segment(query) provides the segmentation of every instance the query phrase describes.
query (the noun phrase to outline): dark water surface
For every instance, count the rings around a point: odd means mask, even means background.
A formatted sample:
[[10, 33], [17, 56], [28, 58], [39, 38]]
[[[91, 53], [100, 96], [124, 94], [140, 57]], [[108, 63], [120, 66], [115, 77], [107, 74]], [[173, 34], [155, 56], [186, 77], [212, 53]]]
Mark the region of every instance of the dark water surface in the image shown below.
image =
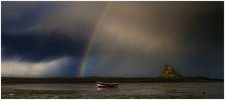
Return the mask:
[[94, 98], [92, 99], [99, 98], [131, 98], [135, 99], [140, 98], [224, 98], [224, 83], [222, 82], [173, 82], [169, 83], [120, 83], [119, 88], [108, 89], [102, 88], [96, 88], [96, 84], [94, 83], [81, 83], [59, 84], [6, 84], [2, 84], [2, 98]]

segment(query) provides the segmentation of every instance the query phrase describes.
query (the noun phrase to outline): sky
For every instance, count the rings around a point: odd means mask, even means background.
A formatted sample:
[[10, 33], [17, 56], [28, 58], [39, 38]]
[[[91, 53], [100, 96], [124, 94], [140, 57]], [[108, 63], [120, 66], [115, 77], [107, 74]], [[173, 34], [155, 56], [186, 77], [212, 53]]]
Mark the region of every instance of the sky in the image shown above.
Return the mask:
[[40, 1], [25, 1], [21, 2], [15, 1], [1, 1], [1, 73], [2, 77], [84, 77], [93, 76], [116, 77], [158, 77], [161, 73], [165, 64], [172, 65], [178, 73], [184, 76], [203, 76], [211, 78], [223, 78], [224, 76], [224, 24], [224, 5], [223, 1], [214, 2], [210, 1], [193, 2], [189, 1], [173, 2], [169, 1], [159, 2], [154, 1], [128, 2], [116, 1], [112, 2], [92, 1]]

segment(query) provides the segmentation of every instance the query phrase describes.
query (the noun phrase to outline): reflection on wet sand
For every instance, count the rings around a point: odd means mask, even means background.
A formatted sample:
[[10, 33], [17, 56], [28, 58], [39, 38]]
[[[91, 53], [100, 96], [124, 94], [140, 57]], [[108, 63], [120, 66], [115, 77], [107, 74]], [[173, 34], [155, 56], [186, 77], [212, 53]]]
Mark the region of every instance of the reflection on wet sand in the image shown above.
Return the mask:
[[97, 87], [97, 91], [119, 91], [119, 88], [118, 87], [114, 88], [101, 88]]

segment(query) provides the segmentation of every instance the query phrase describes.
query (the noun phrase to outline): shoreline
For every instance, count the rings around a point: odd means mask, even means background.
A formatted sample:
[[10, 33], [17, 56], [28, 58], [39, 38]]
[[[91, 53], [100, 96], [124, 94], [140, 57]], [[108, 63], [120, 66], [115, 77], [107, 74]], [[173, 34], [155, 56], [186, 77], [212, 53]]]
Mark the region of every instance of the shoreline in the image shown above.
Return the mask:
[[26, 83], [96, 83], [97, 81], [104, 82], [109, 82], [126, 83], [153, 83], [170, 82], [224, 82], [224, 79], [211, 79], [203, 77], [188, 77], [176, 79], [172, 79], [154, 78], [128, 78], [110, 77], [83, 77], [79, 78], [65, 77], [60, 77], [42, 78], [34, 78], [10, 77], [2, 77], [1, 80], [2, 84], [9, 84]]

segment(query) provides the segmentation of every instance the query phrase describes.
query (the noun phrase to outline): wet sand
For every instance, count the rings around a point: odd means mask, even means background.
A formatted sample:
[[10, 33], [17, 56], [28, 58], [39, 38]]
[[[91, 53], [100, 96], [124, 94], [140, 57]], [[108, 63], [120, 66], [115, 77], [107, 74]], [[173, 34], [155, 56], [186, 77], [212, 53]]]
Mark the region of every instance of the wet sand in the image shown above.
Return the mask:
[[122, 99], [131, 98], [136, 99], [140, 98], [144, 99], [159, 98], [197, 98], [195, 99], [202, 98], [218, 98], [222, 99], [224, 98], [224, 94], [223, 89], [224, 91], [224, 86], [223, 82], [165, 82], [163, 83], [121, 83], [118, 88], [109, 89], [101, 88], [97, 88], [95, 83], [71, 83], [55, 84], [51, 83], [35, 84], [31, 84], [27, 83], [23, 84], [2, 84], [2, 98], [25, 98], [23, 99], [34, 98], [38, 99], [43, 98], [43, 99], [52, 98], [62, 98], [60, 99], [67, 98], [83, 98], [83, 99], [87, 98], [98, 99], [96, 98], [115, 99]]

